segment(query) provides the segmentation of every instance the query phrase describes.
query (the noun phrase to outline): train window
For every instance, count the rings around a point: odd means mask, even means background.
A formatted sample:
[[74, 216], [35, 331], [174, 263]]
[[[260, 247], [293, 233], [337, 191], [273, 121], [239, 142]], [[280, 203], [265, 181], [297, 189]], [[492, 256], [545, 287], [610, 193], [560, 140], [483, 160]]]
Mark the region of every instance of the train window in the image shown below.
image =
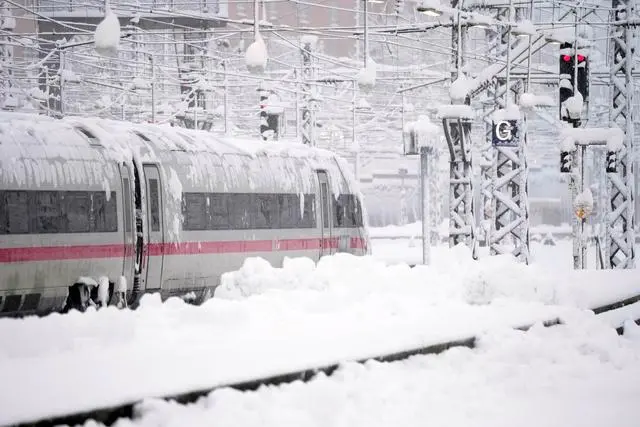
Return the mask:
[[223, 229], [228, 229], [230, 224], [229, 219], [229, 211], [228, 204], [229, 194], [217, 193], [215, 194], [210, 194], [209, 203], [210, 201], [210, 229], [218, 230]]
[[280, 228], [298, 228], [300, 220], [300, 209], [299, 196], [296, 194], [279, 194], [279, 200]]
[[30, 193], [31, 199], [29, 202], [31, 213], [30, 217], [31, 221], [31, 231], [35, 233], [57, 233], [64, 232], [59, 192], [53, 191], [35, 191]]
[[149, 179], [149, 188], [151, 223], [151, 231], [155, 232], [160, 231], [160, 215], [159, 200], [159, 196], [158, 179]]
[[232, 194], [229, 198], [229, 213], [232, 229], [248, 229], [252, 228], [251, 213], [253, 209], [251, 194]]
[[316, 195], [310, 194], [305, 194], [303, 202], [303, 215], [302, 220], [299, 225], [300, 228], [315, 228], [316, 226], [315, 196]]
[[352, 228], [362, 226], [362, 216], [360, 202], [356, 195], [350, 194], [341, 194], [334, 202], [334, 216], [336, 223], [336, 227], [345, 228]]
[[25, 191], [8, 191], [5, 193], [6, 213], [6, 225], [5, 229], [8, 234], [23, 234], [29, 232], [29, 216], [28, 193]]
[[364, 225], [364, 221], [362, 213], [362, 202], [361, 204], [360, 199], [358, 196], [354, 196], [354, 197], [356, 201], [356, 210], [355, 214], [356, 220], [356, 227], [361, 227]]
[[204, 193], [183, 193], [183, 230], [204, 230], [208, 229], [208, 219], [207, 208], [208, 196]]
[[117, 231], [117, 216], [116, 193], [111, 191], [109, 199], [108, 201], [105, 192], [94, 192], [92, 199], [92, 215], [91, 232], [113, 232]]
[[278, 228], [279, 224], [279, 205], [277, 195], [273, 194], [256, 194], [254, 197], [253, 209], [254, 217], [252, 228]]
[[82, 134], [87, 138], [90, 144], [95, 145], [100, 145], [100, 142], [98, 138], [92, 133], [88, 130], [82, 127], [76, 127], [75, 129]]
[[90, 232], [91, 197], [89, 192], [81, 192], [65, 192], [63, 196], [66, 216], [66, 231], [70, 233], [79, 232]]
[[130, 180], [127, 178], [123, 178], [123, 186], [124, 216], [125, 232], [130, 233], [132, 230], [132, 210], [131, 195]]

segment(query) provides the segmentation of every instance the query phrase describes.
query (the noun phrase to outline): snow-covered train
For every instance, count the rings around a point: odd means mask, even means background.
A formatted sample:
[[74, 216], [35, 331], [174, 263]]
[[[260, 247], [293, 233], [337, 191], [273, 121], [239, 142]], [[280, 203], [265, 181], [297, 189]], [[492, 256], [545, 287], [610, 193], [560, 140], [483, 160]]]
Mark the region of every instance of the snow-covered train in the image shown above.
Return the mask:
[[248, 256], [261, 256], [277, 267], [285, 257], [305, 256], [314, 259], [337, 252], [366, 254], [369, 250], [362, 200], [342, 160], [330, 152], [291, 144], [224, 138], [205, 132], [162, 126], [83, 118], [52, 119], [33, 115], [6, 113], [0, 115], [0, 316], [85, 308], [95, 301], [105, 305], [120, 293], [131, 305], [145, 292], [160, 292], [163, 298], [175, 295], [189, 295], [199, 302], [212, 295], [223, 273], [238, 268]]

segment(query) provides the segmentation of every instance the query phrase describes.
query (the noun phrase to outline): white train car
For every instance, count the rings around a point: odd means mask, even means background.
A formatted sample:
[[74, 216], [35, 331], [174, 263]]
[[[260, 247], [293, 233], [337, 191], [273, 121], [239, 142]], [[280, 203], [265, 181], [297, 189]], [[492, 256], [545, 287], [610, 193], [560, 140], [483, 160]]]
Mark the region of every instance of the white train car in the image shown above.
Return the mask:
[[159, 292], [164, 296], [192, 294], [199, 302], [212, 295], [223, 273], [239, 268], [246, 257], [261, 256], [278, 267], [285, 257], [305, 256], [314, 259], [337, 252], [368, 253], [369, 246], [362, 200], [342, 161], [330, 152], [297, 145], [227, 139], [204, 132], [169, 127], [80, 118], [57, 120], [36, 116], [6, 113], [0, 116], [0, 316], [85, 308], [102, 295], [92, 283], [105, 276], [110, 283], [107, 300], [113, 300], [115, 283], [128, 283], [126, 298], [133, 305], [144, 292]]

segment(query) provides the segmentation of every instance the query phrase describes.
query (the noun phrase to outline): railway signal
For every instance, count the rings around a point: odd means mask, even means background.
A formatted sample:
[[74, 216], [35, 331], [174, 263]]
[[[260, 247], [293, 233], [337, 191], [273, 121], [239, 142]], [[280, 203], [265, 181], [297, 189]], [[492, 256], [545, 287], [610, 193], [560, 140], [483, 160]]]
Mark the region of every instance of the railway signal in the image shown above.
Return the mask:
[[560, 48], [559, 67], [559, 92], [560, 100], [559, 104], [560, 112], [560, 119], [566, 121], [571, 121], [564, 107], [564, 103], [573, 96], [576, 89], [581, 95], [584, 103], [588, 102], [589, 90], [589, 60], [588, 56], [585, 52], [575, 49], [573, 43], [563, 43]]

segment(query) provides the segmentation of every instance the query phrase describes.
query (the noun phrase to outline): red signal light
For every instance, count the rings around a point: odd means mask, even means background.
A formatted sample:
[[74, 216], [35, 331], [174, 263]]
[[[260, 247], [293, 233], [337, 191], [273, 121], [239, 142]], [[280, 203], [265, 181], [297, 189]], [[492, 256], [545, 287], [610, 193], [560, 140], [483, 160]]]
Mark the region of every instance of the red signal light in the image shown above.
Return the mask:
[[571, 56], [569, 55], [563, 55], [562, 58], [563, 61], [566, 62], [570, 62], [571, 60]]
[[577, 56], [578, 62], [582, 62], [586, 59], [584, 55], [578, 54]]

